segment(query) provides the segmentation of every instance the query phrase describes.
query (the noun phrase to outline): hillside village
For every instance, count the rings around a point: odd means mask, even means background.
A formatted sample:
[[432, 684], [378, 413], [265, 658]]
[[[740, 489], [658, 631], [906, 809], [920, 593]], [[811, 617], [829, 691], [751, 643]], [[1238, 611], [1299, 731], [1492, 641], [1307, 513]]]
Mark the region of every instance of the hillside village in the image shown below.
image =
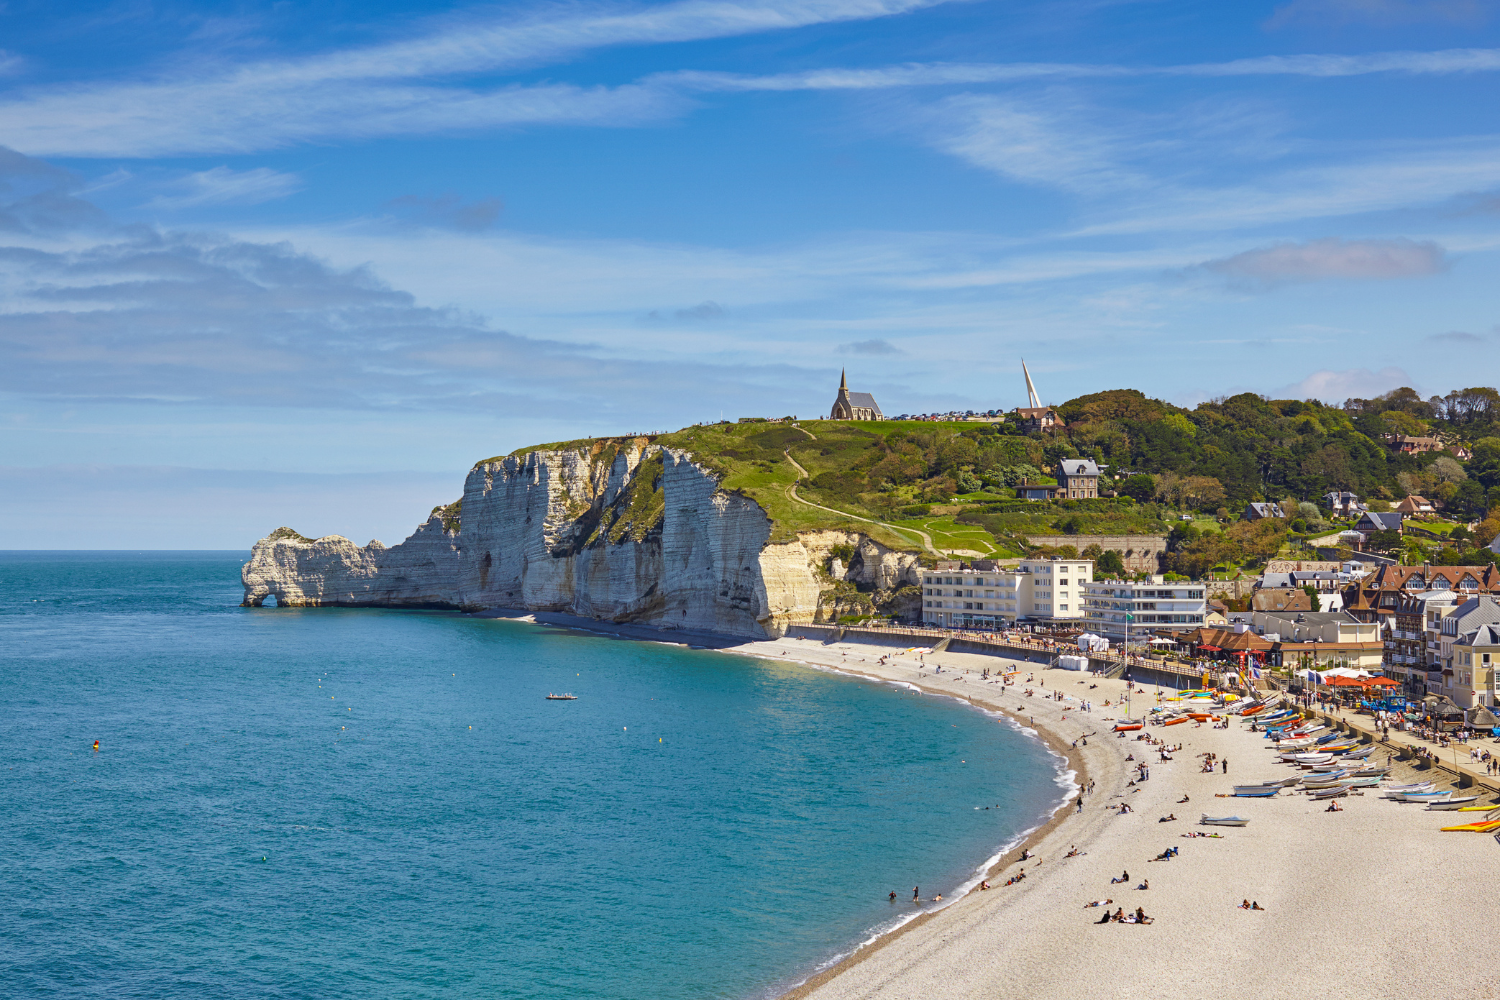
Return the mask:
[[1128, 389], [1093, 393], [1053, 406], [1044, 404], [1024, 369], [1028, 405], [1008, 410], [886, 417], [873, 395], [840, 385], [827, 420], [752, 418], [691, 428], [659, 438], [718, 466], [728, 487], [757, 498], [785, 534], [824, 526], [863, 531], [885, 546], [923, 550], [922, 592], [902, 603], [850, 589], [846, 622], [891, 615], [946, 630], [1030, 627], [1086, 633], [1119, 643], [1129, 626], [1144, 642], [1192, 643], [1230, 658], [1282, 669], [1298, 663], [1383, 671], [1417, 697], [1434, 690], [1466, 706], [1495, 703], [1485, 628], [1500, 625], [1500, 570], [1500, 392], [1475, 387], [1425, 399], [1409, 388], [1337, 405], [1243, 394], [1184, 409]]

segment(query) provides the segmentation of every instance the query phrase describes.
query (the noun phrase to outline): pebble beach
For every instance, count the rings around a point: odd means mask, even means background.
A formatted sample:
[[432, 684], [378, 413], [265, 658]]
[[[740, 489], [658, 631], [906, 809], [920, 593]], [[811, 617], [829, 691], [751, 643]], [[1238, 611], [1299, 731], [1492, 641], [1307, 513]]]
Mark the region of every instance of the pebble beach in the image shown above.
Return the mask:
[[[1294, 770], [1277, 762], [1268, 740], [1234, 716], [1227, 730], [1189, 723], [1144, 731], [1181, 748], [1168, 763], [1135, 733], [1110, 733], [1126, 683], [977, 654], [906, 654], [889, 647], [788, 638], [739, 645], [728, 651], [853, 673], [970, 701], [1030, 725], [1049, 746], [1066, 755], [1080, 785], [1095, 783], [1081, 813], [1070, 803], [990, 871], [988, 892], [977, 890], [865, 947], [787, 994], [787, 1000], [888, 1000], [1020, 996], [1035, 1000], [1104, 995], [1199, 999], [1221, 993], [1266, 998], [1500, 996], [1500, 964], [1491, 952], [1500, 903], [1486, 884], [1500, 863], [1500, 845], [1489, 835], [1438, 831], [1479, 814], [1428, 811], [1421, 804], [1386, 801], [1375, 788], [1342, 799], [1339, 813], [1291, 788], [1269, 799], [1221, 798], [1239, 785], [1289, 776]], [[1104, 898], [1131, 914], [1138, 906], [1154, 920], [1149, 925], [1098, 924], [1103, 909], [1085, 905]], [[1200, 827], [1204, 815], [1249, 817], [1244, 828]], [[1137, 719], [1157, 703], [1150, 684], [1131, 701]], [[1019, 670], [1014, 687], [983, 680], [984, 671]], [[1204, 752], [1228, 761], [1229, 773], [1201, 771]], [[1150, 778], [1131, 785], [1138, 762], [1149, 763]], [[1419, 780], [1398, 764], [1392, 781]], [[1170, 861], [1151, 861], [1169, 847], [1180, 849]], [[1260, 903], [1261, 911], [1239, 909], [1245, 898]], [[1190, 832], [1223, 834], [1219, 839], [1183, 837]], [[1024, 881], [1003, 885], [1024, 868]]]

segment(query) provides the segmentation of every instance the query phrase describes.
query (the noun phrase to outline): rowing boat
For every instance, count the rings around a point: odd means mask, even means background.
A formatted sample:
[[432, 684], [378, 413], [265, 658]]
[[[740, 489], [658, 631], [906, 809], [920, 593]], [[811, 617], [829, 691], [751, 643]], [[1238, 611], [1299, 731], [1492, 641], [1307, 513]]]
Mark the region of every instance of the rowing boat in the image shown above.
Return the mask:
[[1236, 816], [1220, 817], [1211, 817], [1206, 814], [1202, 814], [1200, 821], [1201, 825], [1225, 826], [1234, 827], [1243, 827], [1248, 824], [1249, 819]]
[[1338, 786], [1316, 790], [1311, 793], [1313, 799], [1317, 800], [1340, 797], [1346, 797], [1349, 793], [1349, 789], [1344, 786]]
[[1284, 787], [1280, 784], [1269, 785], [1235, 786], [1234, 793], [1235, 797], [1273, 797]]
[[1342, 779], [1339, 783], [1345, 787], [1354, 788], [1379, 787], [1382, 778], [1375, 776], [1369, 776], [1367, 777], [1354, 777]]
[[1428, 803], [1427, 810], [1457, 810], [1462, 808], [1466, 804], [1477, 800], [1477, 795], [1455, 797], [1439, 801], [1433, 801]]

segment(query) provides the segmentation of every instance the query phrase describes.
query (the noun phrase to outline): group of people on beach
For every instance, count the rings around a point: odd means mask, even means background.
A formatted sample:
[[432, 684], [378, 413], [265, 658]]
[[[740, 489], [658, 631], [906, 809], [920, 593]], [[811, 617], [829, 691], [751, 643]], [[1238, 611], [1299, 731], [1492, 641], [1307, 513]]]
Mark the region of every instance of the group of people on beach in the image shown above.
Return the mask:
[[1146, 916], [1142, 907], [1137, 907], [1133, 914], [1126, 915], [1121, 907], [1112, 914], [1108, 912], [1096, 923], [1103, 924], [1109, 923], [1148, 924], [1153, 923], [1155, 918]]

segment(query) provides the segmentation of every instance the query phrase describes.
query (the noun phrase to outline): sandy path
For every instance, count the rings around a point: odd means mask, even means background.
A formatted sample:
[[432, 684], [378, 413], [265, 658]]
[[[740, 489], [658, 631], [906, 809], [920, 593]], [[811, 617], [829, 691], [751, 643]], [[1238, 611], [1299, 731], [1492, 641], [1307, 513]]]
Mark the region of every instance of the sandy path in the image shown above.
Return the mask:
[[[816, 1000], [1023, 997], [1034, 1000], [1102, 995], [1203, 999], [1223, 992], [1262, 998], [1500, 996], [1500, 966], [1491, 954], [1500, 902], [1486, 884], [1500, 865], [1500, 847], [1487, 835], [1437, 832], [1465, 814], [1441, 814], [1367, 795], [1345, 799], [1346, 812], [1331, 814], [1305, 796], [1284, 792], [1272, 799], [1218, 799], [1232, 785], [1287, 775], [1262, 738], [1236, 720], [1229, 731], [1186, 725], [1150, 731], [1185, 747], [1166, 764], [1145, 743], [1105, 736], [1123, 681], [1087, 681], [1068, 671], [1036, 671], [1038, 686], [1096, 700], [1094, 713], [978, 680], [978, 670], [1003, 662], [994, 657], [948, 653], [927, 656], [945, 671], [919, 670], [915, 656], [876, 664], [886, 648], [786, 639], [735, 646], [738, 652], [832, 666], [959, 696], [1033, 720], [1064, 748], [1085, 731], [1100, 730], [1074, 757], [1098, 785], [1081, 816], [1070, 805], [1033, 848], [1042, 862], [1005, 863], [999, 881], [1024, 866], [1029, 877], [1019, 885], [977, 892], [855, 956], [794, 992]], [[1128, 911], [1139, 905], [1157, 920], [1150, 926], [1094, 925], [1102, 910], [1082, 908], [1085, 902], [1109, 897]], [[1248, 828], [1222, 830], [1223, 840], [1182, 839], [1203, 812], [1251, 817]], [[1229, 759], [1230, 773], [1200, 774], [1198, 754], [1209, 750]], [[1151, 762], [1151, 778], [1130, 789], [1128, 753]], [[1148, 892], [1109, 883], [1127, 869], [1132, 887], [1149, 877]], [[1171, 862], [1147, 862], [1169, 845], [1182, 849]], [[1266, 912], [1241, 911], [1235, 905], [1244, 897], [1260, 901]], [[1128, 799], [1136, 812], [1120, 817], [1109, 806]], [[1062, 857], [1073, 843], [1087, 854], [1074, 860]], [[1155, 701], [1136, 695], [1135, 715]], [[1156, 822], [1173, 811], [1180, 822]]]

